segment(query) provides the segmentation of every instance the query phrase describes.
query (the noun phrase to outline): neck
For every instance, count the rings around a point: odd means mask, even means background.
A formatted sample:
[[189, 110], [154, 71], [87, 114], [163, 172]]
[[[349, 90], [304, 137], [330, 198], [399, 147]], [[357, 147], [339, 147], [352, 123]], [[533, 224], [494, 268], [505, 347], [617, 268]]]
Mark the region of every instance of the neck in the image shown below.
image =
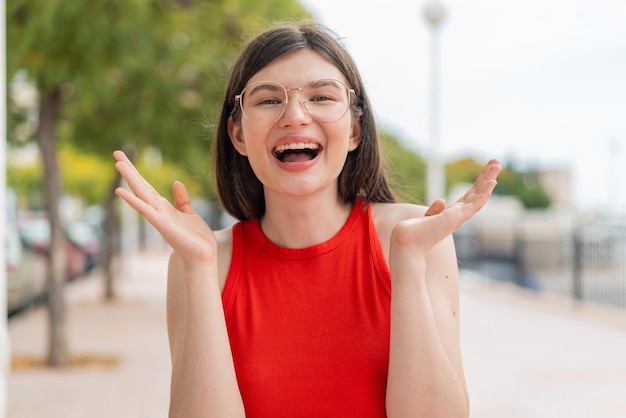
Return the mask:
[[264, 233], [275, 244], [288, 248], [303, 248], [324, 242], [331, 238], [342, 228], [350, 214], [351, 205], [343, 203], [336, 194], [333, 198], [324, 199], [317, 197], [283, 197], [279, 199], [273, 199], [266, 195], [266, 211], [261, 221], [261, 226]]

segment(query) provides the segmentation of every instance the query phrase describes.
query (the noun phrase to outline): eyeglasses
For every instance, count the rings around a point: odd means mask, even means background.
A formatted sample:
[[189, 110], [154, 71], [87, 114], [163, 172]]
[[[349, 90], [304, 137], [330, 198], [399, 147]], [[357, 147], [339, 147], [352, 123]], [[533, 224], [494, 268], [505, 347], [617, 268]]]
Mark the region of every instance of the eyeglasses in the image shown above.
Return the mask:
[[271, 81], [263, 81], [252, 83], [244, 88], [240, 94], [235, 96], [235, 100], [238, 101], [244, 117], [254, 124], [263, 125], [271, 125], [280, 119], [289, 103], [289, 91], [299, 91], [302, 95], [301, 101], [304, 107], [312, 118], [320, 122], [330, 123], [338, 121], [345, 115], [349, 108], [351, 100], [351, 94], [355, 94], [354, 90], [349, 88], [342, 81], [331, 79], [323, 79], [310, 82], [306, 86], [286, 88], [282, 84]]

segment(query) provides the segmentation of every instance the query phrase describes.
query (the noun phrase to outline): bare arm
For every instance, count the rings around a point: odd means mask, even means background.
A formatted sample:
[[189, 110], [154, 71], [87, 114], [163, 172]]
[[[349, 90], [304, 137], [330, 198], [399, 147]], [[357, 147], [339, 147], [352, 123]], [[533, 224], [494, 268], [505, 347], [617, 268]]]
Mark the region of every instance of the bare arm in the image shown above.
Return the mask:
[[172, 375], [170, 417], [241, 417], [245, 416], [235, 374], [225, 322], [218, 281], [213, 271], [185, 271], [181, 260], [175, 252], [171, 255], [168, 279], [167, 317], [172, 361]]
[[122, 152], [116, 151], [114, 155], [117, 169], [129, 185], [131, 191], [121, 188], [115, 192], [155, 227], [174, 250], [169, 262], [167, 308], [168, 330], [172, 362], [170, 417], [223, 417], [232, 418], [245, 416], [242, 402], [235, 375], [222, 305], [217, 263], [217, 244], [214, 234], [202, 219], [192, 209], [186, 188], [181, 183], [175, 182], [173, 188], [175, 207], [159, 195], [153, 187], [148, 184]]
[[443, 201], [434, 202], [423, 217], [410, 219], [397, 224], [391, 236], [389, 263], [392, 277], [391, 330], [389, 370], [387, 392], [387, 413], [390, 418], [407, 417], [469, 417], [469, 402], [461, 358], [459, 339], [459, 326], [458, 273], [454, 248], [451, 234], [483, 207], [492, 193], [500, 167], [497, 161], [491, 161], [485, 168], [472, 188], [454, 204], [446, 208]]

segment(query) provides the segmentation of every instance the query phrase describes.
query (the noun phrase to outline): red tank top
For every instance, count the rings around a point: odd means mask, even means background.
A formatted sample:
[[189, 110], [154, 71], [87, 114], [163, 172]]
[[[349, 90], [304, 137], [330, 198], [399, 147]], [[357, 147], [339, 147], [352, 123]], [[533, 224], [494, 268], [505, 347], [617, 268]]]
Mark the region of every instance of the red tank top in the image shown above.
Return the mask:
[[385, 418], [385, 398], [389, 353], [390, 304], [390, 276], [372, 219], [370, 206], [358, 201], [342, 229], [328, 241], [303, 249], [288, 249], [275, 245], [265, 237], [256, 219], [233, 225], [232, 261], [222, 297], [237, 378], [248, 418], [266, 417], [271, 418], [342, 417]]

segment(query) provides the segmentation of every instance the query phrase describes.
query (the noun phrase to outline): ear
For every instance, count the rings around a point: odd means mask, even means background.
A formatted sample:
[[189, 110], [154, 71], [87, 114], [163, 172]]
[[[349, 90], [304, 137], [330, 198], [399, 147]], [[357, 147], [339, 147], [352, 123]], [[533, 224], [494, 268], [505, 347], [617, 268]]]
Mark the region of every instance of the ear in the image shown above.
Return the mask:
[[349, 139], [349, 151], [353, 151], [358, 148], [361, 142], [361, 125], [360, 120], [358, 120], [353, 123], [352, 130], [352, 134]]
[[235, 149], [243, 156], [247, 156], [246, 146], [243, 135], [243, 131], [240, 124], [234, 122], [231, 115], [228, 120], [228, 133], [232, 143]]

